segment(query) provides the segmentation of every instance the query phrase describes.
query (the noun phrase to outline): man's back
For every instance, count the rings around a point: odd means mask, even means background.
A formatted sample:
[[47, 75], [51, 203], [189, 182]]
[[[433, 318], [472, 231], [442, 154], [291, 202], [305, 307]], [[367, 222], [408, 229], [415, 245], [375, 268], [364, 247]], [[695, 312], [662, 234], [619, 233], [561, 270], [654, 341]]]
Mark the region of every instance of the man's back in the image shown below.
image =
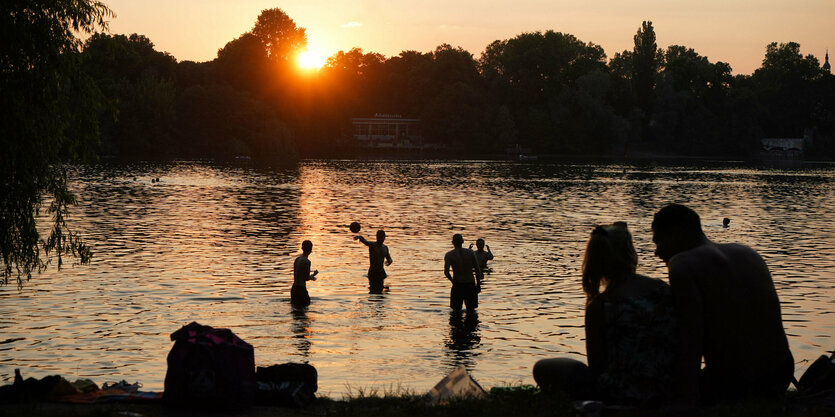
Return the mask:
[[302, 255], [296, 258], [294, 262], [294, 280], [293, 285], [296, 286], [306, 287], [306, 282], [309, 278], [310, 274], [311, 262], [306, 256]]
[[684, 327], [682, 344], [700, 347], [704, 357], [706, 378], [728, 387], [712, 389], [731, 390], [728, 395], [751, 389], [752, 394], [765, 389], [756, 385], [776, 379], [791, 378], [793, 364], [782, 322], [779, 300], [768, 269], [762, 258], [751, 248], [738, 244], [715, 244], [710, 242], [673, 256], [669, 261], [671, 287]]
[[372, 242], [368, 247], [369, 249], [369, 254], [370, 270], [379, 271], [384, 271], [384, 261], [388, 253], [388, 249], [387, 246], [376, 242]]
[[483, 270], [487, 268], [487, 261], [494, 259], [492, 253], [482, 250], [477, 250], [474, 252], [480, 267]]
[[445, 258], [445, 262], [451, 266], [453, 271], [453, 283], [476, 283], [473, 270], [476, 268], [476, 260], [474, 252], [472, 250], [463, 248], [456, 248], [446, 253]]

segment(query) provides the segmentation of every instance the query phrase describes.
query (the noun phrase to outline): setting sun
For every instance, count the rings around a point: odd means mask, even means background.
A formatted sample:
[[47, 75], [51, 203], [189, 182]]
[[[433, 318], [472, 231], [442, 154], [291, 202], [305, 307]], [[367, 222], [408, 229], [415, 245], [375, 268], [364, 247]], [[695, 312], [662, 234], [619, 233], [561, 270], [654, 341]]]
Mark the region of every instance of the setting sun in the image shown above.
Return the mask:
[[303, 69], [307, 69], [311, 70], [318, 69], [326, 63], [327, 57], [324, 55], [312, 50], [307, 50], [299, 54], [297, 58], [299, 67]]

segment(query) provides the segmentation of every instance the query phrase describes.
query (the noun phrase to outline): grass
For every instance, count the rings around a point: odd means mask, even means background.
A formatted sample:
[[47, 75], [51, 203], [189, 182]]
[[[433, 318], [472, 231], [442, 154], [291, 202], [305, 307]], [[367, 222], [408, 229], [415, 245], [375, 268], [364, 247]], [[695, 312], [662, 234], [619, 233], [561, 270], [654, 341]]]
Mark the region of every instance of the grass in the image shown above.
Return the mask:
[[[575, 410], [571, 401], [566, 396], [526, 391], [495, 393], [479, 399], [460, 399], [445, 405], [428, 406], [423, 396], [396, 386], [384, 389], [354, 388], [340, 401], [322, 397], [312, 405], [303, 409], [258, 406], [237, 412], [210, 410], [187, 410], [172, 408], [159, 404], [107, 404], [85, 405], [41, 403], [35, 404], [0, 405], [0, 416], [34, 416], [105, 417], [162, 417], [211, 416], [271, 417], [331, 416], [344, 417], [360, 416], [389, 417], [413, 416], [484, 417], [496, 416], [551, 417], [560, 416], [573, 417], [583, 415]], [[742, 417], [826, 417], [835, 415], [833, 408], [813, 408], [800, 405], [791, 394], [785, 401], [750, 401], [736, 404], [697, 409], [645, 409], [605, 410], [599, 415], [620, 417], [647, 416]]]

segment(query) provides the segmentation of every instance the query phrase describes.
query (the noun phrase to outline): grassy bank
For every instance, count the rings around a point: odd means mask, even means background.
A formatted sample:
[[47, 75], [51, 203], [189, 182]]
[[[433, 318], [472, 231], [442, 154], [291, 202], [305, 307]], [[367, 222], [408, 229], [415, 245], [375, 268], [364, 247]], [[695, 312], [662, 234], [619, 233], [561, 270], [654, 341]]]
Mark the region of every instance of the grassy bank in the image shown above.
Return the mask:
[[[258, 406], [240, 411], [202, 410], [190, 410], [173, 408], [160, 404], [108, 404], [86, 405], [41, 403], [35, 404], [0, 405], [0, 416], [143, 417], [227, 416], [264, 417], [337, 416], [341, 417], [364, 416], [384, 417], [425, 416], [475, 417], [488, 416], [517, 416], [532, 417], [577, 416], [581, 415], [566, 397], [540, 393], [519, 392], [515, 393], [492, 394], [482, 399], [456, 401], [450, 404], [438, 406], [428, 406], [421, 396], [406, 394], [357, 393], [344, 400], [320, 398], [312, 405], [303, 409]], [[786, 401], [752, 401], [731, 405], [688, 410], [676, 409], [648, 409], [602, 410], [601, 416], [669, 416], [674, 415], [732, 417], [774, 417], [779, 416], [802, 417], [822, 417], [835, 415], [835, 410], [805, 406], [790, 396]]]

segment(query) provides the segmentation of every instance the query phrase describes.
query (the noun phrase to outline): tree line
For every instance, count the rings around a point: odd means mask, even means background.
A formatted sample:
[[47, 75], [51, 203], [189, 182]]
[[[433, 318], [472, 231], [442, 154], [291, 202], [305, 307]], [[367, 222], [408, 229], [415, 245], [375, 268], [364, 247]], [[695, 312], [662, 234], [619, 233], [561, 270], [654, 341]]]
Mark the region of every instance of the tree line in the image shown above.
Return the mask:
[[516, 144], [547, 154], [615, 155], [648, 152], [695, 156], [750, 156], [759, 151], [761, 138], [813, 136], [816, 155], [835, 156], [834, 128], [835, 80], [813, 55], [802, 56], [797, 42], [767, 44], [762, 66], [750, 75], [733, 75], [729, 63], [716, 62], [681, 44], [658, 48], [652, 22], [643, 22], [634, 36], [634, 48], [608, 56], [600, 46], [556, 31], [522, 33], [514, 38], [492, 42], [478, 58], [462, 48], [444, 44], [430, 52], [404, 51], [392, 58], [357, 48], [332, 55], [320, 72], [300, 72], [294, 57], [306, 47], [306, 32], [280, 9], [267, 9], [260, 14], [251, 30], [226, 44], [211, 62], [178, 61], [169, 54], [157, 51], [147, 36], [96, 34], [87, 39], [80, 54], [84, 69], [95, 81], [110, 104], [101, 116], [101, 154], [143, 158], [252, 156], [269, 161], [298, 157], [345, 156], [358, 152], [351, 140], [350, 118], [391, 112], [421, 119], [424, 140], [447, 145], [455, 156], [497, 154]]
[[462, 48], [444, 44], [430, 52], [404, 51], [393, 58], [356, 49], [336, 53], [318, 73], [299, 72], [294, 57], [307, 46], [306, 32], [280, 9], [263, 10], [250, 30], [225, 45], [211, 62], [180, 61], [157, 49], [145, 35], [107, 35], [107, 23], [114, 13], [98, 0], [9, 0], [0, 4], [0, 165], [0, 284], [15, 276], [19, 284], [57, 258], [59, 268], [65, 256], [88, 262], [92, 252], [67, 223], [68, 208], [76, 202], [67, 185], [66, 163], [92, 162], [106, 155], [125, 159], [216, 158], [247, 156], [260, 163], [279, 164], [301, 157], [356, 155], [350, 118], [392, 112], [421, 119], [425, 140], [447, 146], [446, 157], [499, 154], [509, 145], [529, 147], [540, 153], [607, 156], [651, 152], [685, 155], [748, 156], [757, 152], [760, 138], [811, 136], [814, 157], [835, 157], [835, 80], [813, 55], [802, 56], [797, 42], [767, 44], [762, 66], [750, 75], [733, 75], [728, 63], [714, 62], [685, 46], [658, 47], [651, 22], [643, 22], [634, 36], [634, 48], [607, 57], [601, 46], [555, 31], [525, 33], [489, 44], [478, 59]]

